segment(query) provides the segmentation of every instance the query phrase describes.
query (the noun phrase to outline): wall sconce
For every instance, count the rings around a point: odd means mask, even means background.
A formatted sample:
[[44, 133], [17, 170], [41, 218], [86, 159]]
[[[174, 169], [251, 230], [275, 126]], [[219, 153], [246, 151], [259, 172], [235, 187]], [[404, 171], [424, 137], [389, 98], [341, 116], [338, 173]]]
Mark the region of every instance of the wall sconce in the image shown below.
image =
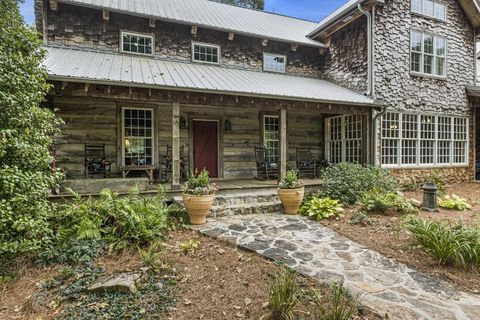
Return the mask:
[[226, 121], [225, 119], [224, 127], [224, 131], [227, 132], [231, 132], [232, 130], [232, 124], [231, 120], [227, 119]]
[[188, 124], [187, 119], [183, 116], [180, 117], [179, 125], [180, 129], [188, 129]]

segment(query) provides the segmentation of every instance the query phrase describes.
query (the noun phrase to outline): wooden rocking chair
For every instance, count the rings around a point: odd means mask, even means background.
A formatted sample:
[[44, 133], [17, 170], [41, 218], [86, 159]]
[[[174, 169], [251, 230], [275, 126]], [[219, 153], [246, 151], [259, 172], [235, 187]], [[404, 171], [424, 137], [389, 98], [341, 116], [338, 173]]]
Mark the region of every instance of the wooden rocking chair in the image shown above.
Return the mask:
[[311, 153], [310, 147], [297, 147], [296, 152], [296, 165], [298, 173], [300, 178], [305, 178], [305, 177], [313, 179], [317, 176], [316, 169], [316, 163], [313, 159]]
[[[172, 175], [172, 169], [173, 165], [172, 158], [173, 160], [172, 153], [172, 146], [167, 144], [166, 149], [166, 154], [164, 158], [160, 163], [160, 181], [164, 182], [168, 182]], [[184, 181], [188, 178], [184, 163], [184, 148], [183, 144], [180, 148], [180, 170], [181, 180]]]
[[274, 179], [278, 178], [279, 174], [278, 165], [277, 163], [268, 163], [266, 155], [266, 148], [262, 147], [257, 147], [256, 145], [255, 149], [255, 153], [257, 172], [257, 180], [265, 180]]
[[104, 178], [111, 176], [111, 166], [112, 162], [108, 162], [106, 159], [105, 145], [85, 144], [85, 159], [84, 164], [85, 178], [89, 178], [89, 176], [95, 176], [100, 175]]

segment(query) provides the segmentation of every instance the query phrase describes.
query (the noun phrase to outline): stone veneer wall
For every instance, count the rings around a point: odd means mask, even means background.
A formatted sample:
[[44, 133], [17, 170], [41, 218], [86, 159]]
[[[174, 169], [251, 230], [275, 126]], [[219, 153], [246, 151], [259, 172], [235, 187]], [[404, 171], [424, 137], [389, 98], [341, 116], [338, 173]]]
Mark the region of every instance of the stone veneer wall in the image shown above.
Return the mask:
[[[159, 58], [189, 61], [191, 60], [191, 42], [195, 41], [221, 45], [221, 64], [226, 66], [261, 71], [263, 67], [263, 52], [270, 52], [287, 56], [287, 73], [318, 77], [320, 76], [321, 55], [318, 48], [299, 46], [296, 52], [291, 50], [291, 44], [273, 41], [269, 41], [266, 47], [262, 46], [260, 38], [249, 37], [236, 34], [233, 41], [228, 40], [228, 33], [199, 28], [196, 37], [192, 36], [190, 26], [157, 21], [155, 28], [150, 28], [148, 19], [120, 14], [110, 13], [110, 21], [104, 21], [100, 10], [86, 8], [59, 3], [57, 11], [51, 11], [48, 6], [47, 18], [48, 44], [53, 45], [60, 45], [99, 49], [119, 52], [120, 30], [151, 34], [155, 37], [156, 54]], [[37, 29], [42, 31], [42, 0], [36, 0]]]

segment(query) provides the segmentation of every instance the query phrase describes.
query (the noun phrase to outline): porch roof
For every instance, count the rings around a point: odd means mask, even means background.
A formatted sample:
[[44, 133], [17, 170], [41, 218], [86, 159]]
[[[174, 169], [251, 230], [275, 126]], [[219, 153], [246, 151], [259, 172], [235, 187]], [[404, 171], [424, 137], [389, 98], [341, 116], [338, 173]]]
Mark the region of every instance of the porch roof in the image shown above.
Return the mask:
[[120, 54], [104, 51], [50, 46], [46, 47], [48, 54], [44, 63], [48, 71], [50, 80], [90, 83], [136, 87], [163, 89], [196, 92], [208, 92], [220, 94], [292, 100], [342, 104], [376, 106], [373, 99], [325, 80], [304, 77], [247, 70], [196, 63], [161, 60], [157, 58]]

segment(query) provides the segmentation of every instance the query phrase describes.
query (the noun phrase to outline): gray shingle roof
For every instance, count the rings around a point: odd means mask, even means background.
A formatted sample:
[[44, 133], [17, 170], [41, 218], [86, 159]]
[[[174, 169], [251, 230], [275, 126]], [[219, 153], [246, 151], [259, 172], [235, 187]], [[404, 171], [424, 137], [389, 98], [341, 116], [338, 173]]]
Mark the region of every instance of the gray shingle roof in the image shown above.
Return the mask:
[[59, 0], [59, 2], [122, 13], [135, 15], [162, 20], [231, 32], [274, 40], [318, 47], [325, 47], [324, 45], [307, 37], [307, 35], [316, 28], [317, 23], [290, 17], [228, 5], [206, 0], [137, 0], [133, 1], [121, 0]]
[[196, 63], [167, 61], [148, 57], [120, 54], [110, 52], [61, 47], [46, 47], [48, 54], [44, 63], [47, 69], [51, 80], [95, 83], [150, 88], [160, 88], [172, 90], [200, 92], [208, 92], [232, 95], [285, 99], [292, 100], [309, 101], [358, 105], [373, 105], [375, 101], [363, 95], [330, 82], [318, 79], [255, 71], [251, 71]]

